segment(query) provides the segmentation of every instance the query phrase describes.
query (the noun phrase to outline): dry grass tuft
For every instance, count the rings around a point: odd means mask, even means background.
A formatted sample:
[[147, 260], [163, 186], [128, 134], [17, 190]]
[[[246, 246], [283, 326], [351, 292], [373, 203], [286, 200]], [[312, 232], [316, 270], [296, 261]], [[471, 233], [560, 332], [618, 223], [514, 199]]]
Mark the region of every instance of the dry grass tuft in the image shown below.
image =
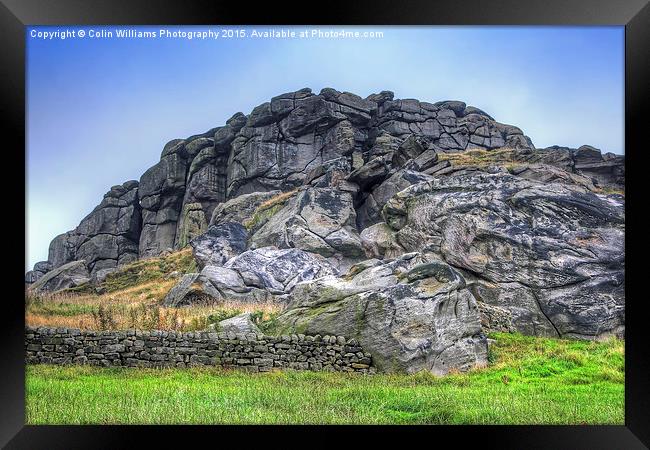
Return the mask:
[[251, 312], [258, 321], [268, 320], [276, 316], [281, 308], [276, 304], [251, 304], [239, 301], [228, 300], [214, 304], [176, 308], [161, 306], [162, 301], [169, 291], [177, 282], [178, 278], [168, 276], [173, 272], [186, 273], [196, 270], [190, 248], [161, 257], [140, 260], [125, 266], [108, 276], [106, 280], [97, 286], [104, 293], [99, 294], [92, 288], [80, 290], [66, 290], [51, 294], [26, 294], [25, 311], [26, 325], [35, 326], [66, 327], [84, 329], [127, 329], [191, 331], [205, 329], [211, 324], [244, 312]]
[[452, 165], [459, 166], [471, 166], [484, 167], [492, 165], [505, 165], [514, 161], [514, 154], [515, 150], [510, 148], [500, 148], [502, 149], [487, 150], [479, 149], [471, 150], [455, 153], [438, 153], [438, 161], [449, 161]]
[[246, 220], [243, 225], [250, 231], [260, 227], [281, 209], [285, 205], [287, 201], [297, 193], [299, 189], [294, 189], [294, 190], [283, 192], [271, 198], [260, 204], [252, 215], [250, 219]]

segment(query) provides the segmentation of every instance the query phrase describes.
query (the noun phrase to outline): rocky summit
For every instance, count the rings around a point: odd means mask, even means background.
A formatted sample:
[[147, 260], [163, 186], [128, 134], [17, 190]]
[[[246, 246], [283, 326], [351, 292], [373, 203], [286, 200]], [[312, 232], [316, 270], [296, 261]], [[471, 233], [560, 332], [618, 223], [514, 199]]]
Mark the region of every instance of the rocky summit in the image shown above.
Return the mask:
[[[273, 322], [277, 334], [342, 335], [357, 340], [372, 356], [377, 370], [401, 372], [463, 370], [487, 364], [487, 331], [515, 331], [532, 335], [591, 339], [624, 334], [624, 234], [624, 157], [585, 145], [577, 149], [557, 146], [538, 149], [518, 127], [499, 123], [484, 111], [459, 101], [424, 102], [413, 99], [395, 99], [392, 92], [384, 91], [365, 98], [328, 88], [315, 95], [309, 88], [280, 95], [254, 108], [248, 115], [236, 113], [222, 126], [164, 145], [159, 162], [144, 172], [140, 179], [113, 186], [78, 227], [56, 237], [50, 244], [48, 260], [37, 264], [24, 278], [30, 292], [51, 292], [100, 283], [111, 273], [132, 262], [191, 246], [198, 272], [184, 274], [162, 302], [172, 307], [234, 299], [245, 302], [279, 302], [284, 310]], [[228, 327], [252, 327], [249, 320], [237, 319]]]

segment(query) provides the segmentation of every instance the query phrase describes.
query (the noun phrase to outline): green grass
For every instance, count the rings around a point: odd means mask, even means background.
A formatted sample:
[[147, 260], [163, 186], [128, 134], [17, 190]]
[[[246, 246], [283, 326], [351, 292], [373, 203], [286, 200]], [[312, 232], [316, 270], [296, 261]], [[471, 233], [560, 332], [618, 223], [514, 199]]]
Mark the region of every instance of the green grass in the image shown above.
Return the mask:
[[160, 369], [101, 368], [85, 366], [28, 366], [26, 387], [27, 403], [27, 423], [32, 424], [280, 424], [328, 424], [345, 423], [368, 424], [624, 424], [624, 343], [614, 340], [600, 343], [533, 338], [518, 335], [496, 334], [497, 343], [491, 348], [489, 368], [439, 378], [426, 373], [411, 375], [363, 375], [315, 372], [278, 372], [251, 374], [214, 368]]
[[98, 306], [71, 302], [63, 302], [59, 303], [33, 302], [30, 306], [30, 311], [41, 316], [55, 316], [72, 317], [87, 314], [97, 313], [98, 309]]

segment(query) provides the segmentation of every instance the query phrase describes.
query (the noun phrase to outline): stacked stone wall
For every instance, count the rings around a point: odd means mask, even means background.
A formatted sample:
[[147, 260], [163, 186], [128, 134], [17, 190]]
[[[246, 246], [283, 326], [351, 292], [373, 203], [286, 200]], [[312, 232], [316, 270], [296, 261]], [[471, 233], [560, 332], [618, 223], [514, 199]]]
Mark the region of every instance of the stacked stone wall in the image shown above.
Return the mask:
[[142, 331], [133, 330], [121, 331], [93, 331], [63, 328], [27, 327], [25, 338], [26, 362], [30, 364], [86, 364], [99, 366], [165, 367], [220, 366], [226, 368], [238, 368], [253, 372], [264, 372], [273, 369], [287, 369], [321, 371], [336, 371], [374, 373], [371, 356], [353, 339], [348, 340], [342, 336], [309, 336], [301, 335], [267, 336], [253, 333], [243, 334], [206, 332]]

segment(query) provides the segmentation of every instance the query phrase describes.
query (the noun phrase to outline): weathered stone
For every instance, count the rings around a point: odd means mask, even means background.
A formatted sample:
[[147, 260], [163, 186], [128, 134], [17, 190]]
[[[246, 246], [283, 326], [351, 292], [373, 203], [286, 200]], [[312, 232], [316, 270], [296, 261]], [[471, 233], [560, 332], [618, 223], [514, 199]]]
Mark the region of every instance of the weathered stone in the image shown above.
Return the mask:
[[291, 198], [283, 208], [278, 211], [261, 227], [250, 237], [250, 244], [252, 248], [271, 246], [282, 248], [296, 247], [325, 256], [331, 256], [337, 252], [346, 257], [357, 257], [363, 254], [361, 241], [356, 230], [356, 215], [351, 194], [332, 188], [308, 188], [298, 193], [295, 197]]
[[[251, 333], [262, 334], [251, 318], [251, 313], [244, 313], [222, 321], [218, 322], [218, 330], [222, 332], [248, 333], [253, 332]], [[263, 362], [263, 365], [269, 365]]]
[[[288, 308], [275, 321], [283, 332], [302, 332], [310, 334], [340, 334], [353, 337], [373, 354], [373, 362], [380, 371], [416, 372], [424, 369], [441, 375], [452, 369], [464, 370], [487, 363], [487, 347], [485, 338], [481, 333], [480, 315], [474, 297], [466, 288], [462, 276], [445, 264], [411, 254], [394, 261], [378, 264], [342, 278], [329, 276], [298, 285], [294, 290]], [[400, 281], [400, 274], [416, 268], [423, 263], [440, 266], [435, 270], [429, 269], [430, 276], [411, 282]]]
[[75, 287], [90, 282], [90, 276], [84, 261], [73, 261], [51, 270], [40, 278], [30, 286], [30, 291], [34, 293], [55, 292], [67, 288]]
[[253, 214], [260, 205], [265, 202], [281, 193], [282, 192], [276, 190], [267, 192], [257, 192], [238, 196], [218, 205], [214, 210], [210, 221], [210, 225], [216, 225], [228, 222], [234, 222], [243, 225], [252, 218]]
[[266, 247], [244, 252], [225, 263], [225, 268], [237, 271], [242, 277], [246, 285], [264, 289], [274, 294], [282, 294], [290, 292], [297, 283], [336, 273], [331, 264], [323, 258], [298, 249], [279, 249], [275, 247]]
[[200, 235], [190, 241], [195, 259], [200, 268], [209, 265], [222, 265], [230, 259], [246, 250], [248, 235], [246, 228], [238, 223], [230, 222], [210, 226], [206, 233]]
[[[621, 288], [624, 276], [624, 208], [619, 196], [596, 195], [578, 186], [556, 183], [540, 184], [499, 172], [491, 174], [477, 172], [440, 178], [412, 186], [396, 194], [384, 207], [383, 213], [387, 223], [396, 230], [399, 243], [407, 250], [427, 250], [437, 254], [451, 264], [468, 271], [486, 281], [499, 284], [517, 283], [528, 287], [545, 316], [551, 321], [560, 335], [596, 336], [611, 333], [619, 334], [624, 324], [623, 314], [624, 296]], [[602, 298], [601, 302], [587, 302], [587, 294], [593, 299]]]

